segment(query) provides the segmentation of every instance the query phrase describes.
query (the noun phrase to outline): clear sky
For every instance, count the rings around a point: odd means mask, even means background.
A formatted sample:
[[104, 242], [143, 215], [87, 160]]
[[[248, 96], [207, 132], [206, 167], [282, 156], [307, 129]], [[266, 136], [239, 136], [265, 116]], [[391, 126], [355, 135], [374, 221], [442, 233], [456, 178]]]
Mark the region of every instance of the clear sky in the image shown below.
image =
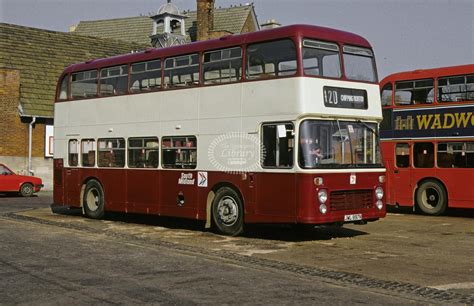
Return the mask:
[[[331, 27], [356, 33], [363, 36], [370, 41], [375, 50], [377, 58], [379, 74], [381, 78], [391, 73], [408, 70], [474, 63], [474, 0], [296, 0], [253, 0], [260, 23], [270, 18], [274, 18], [284, 25], [302, 23]], [[136, 16], [156, 11], [167, 0], [0, 0], [0, 21], [10, 23], [59, 31], [67, 31], [69, 26], [83, 20], [92, 20]], [[196, 0], [172, 0], [181, 9], [196, 9]], [[216, 7], [243, 4], [251, 0], [216, 0]]]

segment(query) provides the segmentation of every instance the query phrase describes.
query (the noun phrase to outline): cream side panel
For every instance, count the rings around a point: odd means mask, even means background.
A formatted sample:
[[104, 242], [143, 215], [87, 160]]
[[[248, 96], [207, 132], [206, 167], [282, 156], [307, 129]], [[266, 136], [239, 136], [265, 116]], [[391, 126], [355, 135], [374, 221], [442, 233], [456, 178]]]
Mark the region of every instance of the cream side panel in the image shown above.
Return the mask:
[[242, 100], [242, 116], [245, 117], [272, 116], [278, 116], [291, 114], [295, 115], [301, 112], [299, 90], [302, 78], [289, 78], [285, 79], [279, 79], [243, 83]]
[[235, 84], [229, 84], [218, 86], [203, 87], [200, 92], [199, 115], [200, 119], [217, 118], [241, 117], [241, 108], [243, 83], [237, 83]]

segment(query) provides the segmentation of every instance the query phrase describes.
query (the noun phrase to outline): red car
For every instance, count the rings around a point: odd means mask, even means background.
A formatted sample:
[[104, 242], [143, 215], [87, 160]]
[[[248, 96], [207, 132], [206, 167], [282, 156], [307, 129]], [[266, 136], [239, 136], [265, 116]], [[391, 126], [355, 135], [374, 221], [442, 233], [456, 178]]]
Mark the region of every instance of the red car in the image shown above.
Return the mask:
[[0, 192], [16, 192], [20, 193], [23, 197], [28, 197], [39, 191], [43, 186], [41, 178], [30, 176], [17, 175], [11, 170], [3, 164], [0, 164]]

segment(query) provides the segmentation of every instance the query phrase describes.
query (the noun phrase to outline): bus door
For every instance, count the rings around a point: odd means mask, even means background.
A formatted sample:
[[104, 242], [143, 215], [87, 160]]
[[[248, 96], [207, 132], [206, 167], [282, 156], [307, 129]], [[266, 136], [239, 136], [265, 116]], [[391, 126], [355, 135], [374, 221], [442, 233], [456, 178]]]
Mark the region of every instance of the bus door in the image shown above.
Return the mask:
[[411, 183], [411, 176], [412, 172], [411, 167], [411, 152], [409, 143], [397, 143], [395, 146], [395, 166], [394, 166], [392, 179], [390, 185], [390, 199], [392, 199], [393, 204], [398, 204], [402, 206], [411, 206], [413, 203], [413, 187]]
[[294, 124], [290, 122], [283, 122], [279, 123], [268, 123], [262, 125], [262, 138], [264, 149], [262, 168], [269, 170], [258, 174], [256, 178], [256, 185], [257, 209], [256, 213], [260, 215], [271, 216], [275, 222], [294, 222], [296, 215], [296, 176], [292, 170], [294, 166], [295, 155]]

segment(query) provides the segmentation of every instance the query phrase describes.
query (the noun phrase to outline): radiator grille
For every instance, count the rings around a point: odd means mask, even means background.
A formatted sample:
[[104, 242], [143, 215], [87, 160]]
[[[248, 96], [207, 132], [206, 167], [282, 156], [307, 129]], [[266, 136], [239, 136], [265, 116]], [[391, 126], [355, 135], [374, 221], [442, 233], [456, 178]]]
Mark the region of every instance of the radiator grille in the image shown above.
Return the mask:
[[369, 208], [373, 207], [373, 190], [346, 190], [344, 191], [334, 191], [330, 193], [330, 211], [352, 210], [353, 209]]

